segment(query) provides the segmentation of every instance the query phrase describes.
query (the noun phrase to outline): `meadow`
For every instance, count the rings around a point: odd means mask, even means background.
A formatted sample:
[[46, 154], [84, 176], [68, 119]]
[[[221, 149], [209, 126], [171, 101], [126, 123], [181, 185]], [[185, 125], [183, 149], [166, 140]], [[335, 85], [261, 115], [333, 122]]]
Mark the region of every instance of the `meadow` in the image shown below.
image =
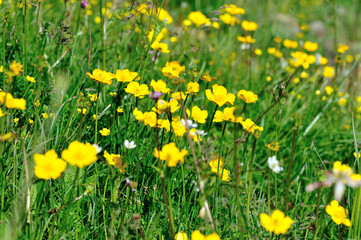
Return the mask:
[[261, 239], [361, 239], [361, 168], [359, 164], [361, 140], [361, 0], [214, 0], [210, 1], [200, 0], [0, 0], [0, 239], [174, 239], [178, 240]]

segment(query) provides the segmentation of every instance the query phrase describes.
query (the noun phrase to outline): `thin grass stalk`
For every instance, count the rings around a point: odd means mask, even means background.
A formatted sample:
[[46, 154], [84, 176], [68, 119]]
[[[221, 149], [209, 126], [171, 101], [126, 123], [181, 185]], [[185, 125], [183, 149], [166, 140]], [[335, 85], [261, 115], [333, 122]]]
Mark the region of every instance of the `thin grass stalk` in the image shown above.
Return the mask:
[[254, 156], [256, 144], [257, 139], [255, 136], [254, 139], [252, 149], [252, 154], [251, 161], [249, 167], [250, 171], [249, 172], [248, 191], [247, 200], [247, 210], [246, 214], [248, 222], [250, 219], [249, 215], [250, 213], [250, 203], [251, 193], [252, 187], [251, 189], [252, 183], [252, 173], [253, 173], [252, 169], [254, 160]]

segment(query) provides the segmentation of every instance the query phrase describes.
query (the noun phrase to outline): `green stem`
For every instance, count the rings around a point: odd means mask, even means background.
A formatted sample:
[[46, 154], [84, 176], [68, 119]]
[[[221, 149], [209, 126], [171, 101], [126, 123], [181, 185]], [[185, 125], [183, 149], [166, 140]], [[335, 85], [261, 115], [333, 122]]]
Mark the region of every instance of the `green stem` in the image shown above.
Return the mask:
[[250, 202], [252, 186], [252, 175], [253, 171], [252, 169], [254, 160], [254, 156], [256, 144], [256, 137], [254, 137], [254, 140], [252, 148], [252, 154], [251, 161], [249, 167], [249, 179], [248, 188], [247, 205], [247, 218], [248, 222], [250, 219], [250, 215], [249, 217], [250, 211]]
[[100, 84], [102, 83], [98, 83], [98, 88], [97, 93], [96, 112], [95, 127], [95, 137], [94, 144], [97, 144], [97, 137], [98, 131], [97, 132], [98, 127], [97, 129], [98, 125], [98, 110], [99, 100]]

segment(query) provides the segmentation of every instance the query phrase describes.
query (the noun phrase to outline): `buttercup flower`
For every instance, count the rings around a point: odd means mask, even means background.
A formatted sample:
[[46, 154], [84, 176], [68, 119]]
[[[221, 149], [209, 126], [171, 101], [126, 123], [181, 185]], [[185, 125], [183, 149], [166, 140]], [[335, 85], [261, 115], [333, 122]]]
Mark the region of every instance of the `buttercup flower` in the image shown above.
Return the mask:
[[156, 81], [154, 80], [152, 80], [150, 84], [150, 88], [151, 86], [155, 92], [167, 93], [171, 90], [168, 88], [167, 89], [166, 83], [164, 81], [160, 80]]
[[323, 70], [323, 75], [324, 77], [333, 78], [334, 76], [334, 68], [331, 66], [325, 66]]
[[241, 118], [243, 117], [237, 117], [234, 115], [235, 107], [226, 107], [223, 112], [218, 110], [216, 112], [214, 117], [213, 122], [220, 122], [224, 121], [237, 122], [241, 123], [243, 119]]
[[265, 145], [266, 147], [272, 151], [279, 151], [280, 147], [279, 143], [277, 142], [272, 142], [270, 143]]
[[138, 73], [136, 72], [131, 72], [127, 69], [123, 69], [125, 70], [117, 70], [115, 76], [115, 77], [118, 82], [130, 82], [134, 80], [138, 75]]
[[73, 142], [69, 144], [68, 149], [64, 150], [62, 153], [62, 158], [66, 161], [71, 165], [75, 165], [81, 168], [89, 165], [97, 160], [97, 149], [89, 143], [84, 144], [78, 141], [73, 141]]
[[243, 14], [241, 15], [245, 14], [245, 10], [242, 8], [240, 8], [233, 4], [228, 4], [230, 5], [225, 4], [227, 5], [223, 5], [224, 10], [229, 13], [233, 15], [238, 15]]
[[239, 23], [240, 22], [237, 18], [237, 17], [230, 15], [232, 14], [226, 13], [221, 15], [220, 14], [219, 18], [223, 23], [233, 26]]
[[275, 212], [274, 210], [271, 216], [270, 216], [264, 213], [260, 214], [261, 223], [264, 228], [271, 233], [275, 233], [276, 235], [283, 234], [287, 233], [287, 232], [291, 226], [294, 221], [289, 217], [287, 215], [286, 218], [283, 212], [279, 210], [275, 210]]
[[347, 210], [341, 206], [340, 207], [338, 201], [334, 200], [330, 203], [331, 204], [326, 206], [326, 210], [327, 214], [331, 216], [332, 220], [338, 225], [343, 224], [349, 227], [351, 226], [351, 221], [347, 218], [348, 212], [348, 210]]
[[177, 233], [174, 238], [176, 240], [187, 240], [188, 238], [187, 239], [187, 234], [185, 232], [181, 231]]
[[190, 94], [196, 95], [197, 92], [198, 94], [199, 90], [199, 84], [196, 82], [189, 82], [187, 85], [187, 92], [185, 93]]
[[255, 103], [258, 99], [258, 95], [254, 94], [253, 92], [244, 90], [240, 90], [237, 95], [237, 97], [243, 100], [247, 103]]
[[164, 145], [161, 151], [159, 151], [157, 150], [159, 149], [155, 148], [153, 153], [154, 157], [158, 158], [165, 161], [169, 167], [174, 167], [180, 162], [184, 163], [184, 156], [188, 153], [187, 151], [183, 149], [180, 152], [179, 150], [176, 146], [175, 143], [171, 142], [171, 143]]
[[213, 92], [209, 89], [206, 90], [206, 95], [208, 99], [209, 100], [216, 104], [220, 107], [224, 105], [225, 104], [229, 104], [233, 105], [235, 100], [235, 95], [231, 93], [227, 93], [227, 89], [220, 85], [216, 84], [211, 88], [213, 88]]
[[195, 232], [194, 230], [191, 236], [191, 240], [220, 240], [220, 238], [218, 234], [217, 233], [213, 233], [209, 235], [206, 236], [202, 234], [199, 230], [195, 230]]
[[39, 154], [35, 153], [34, 156], [34, 160], [36, 164], [35, 167], [35, 175], [39, 178], [47, 180], [51, 178], [51, 179], [55, 179], [60, 177], [63, 172], [65, 171], [67, 164], [66, 162], [59, 158], [55, 150], [50, 150], [44, 154]]
[[263, 127], [260, 127], [255, 124], [251, 119], [247, 118], [246, 120], [241, 122], [242, 125], [244, 129], [252, 135], [258, 136], [259, 132], [262, 132], [264, 130]]
[[199, 123], [205, 123], [206, 121], [207, 116], [208, 118], [208, 114], [207, 110], [201, 110], [199, 107], [195, 106], [192, 108], [192, 112], [191, 116], [193, 119], [195, 121]]
[[23, 71], [23, 65], [19, 62], [13, 61], [10, 65], [10, 71], [16, 76], [22, 75], [21, 74]]
[[87, 75], [95, 81], [101, 83], [111, 85], [112, 83], [112, 79], [116, 78], [114, 77], [116, 76], [112, 73], [107, 72], [100, 69], [94, 69], [91, 75], [91, 73], [86, 73]]
[[130, 93], [134, 95], [134, 97], [144, 98], [145, 96], [149, 94], [149, 89], [147, 85], [145, 84], [141, 84], [141, 85], [137, 82], [130, 82], [124, 90], [126, 91], [124, 92]]
[[243, 20], [241, 24], [242, 28], [246, 31], [255, 31], [259, 28], [258, 27], [257, 23], [245, 20]]
[[207, 73], [202, 74], [200, 77], [200, 79], [206, 81], [206, 82], [210, 82], [216, 80], [216, 77], [212, 77], [208, 74], [210, 73], [205, 72]]
[[103, 136], [109, 136], [110, 134], [110, 129], [104, 128], [98, 132]]
[[116, 168], [122, 173], [124, 173], [127, 171], [124, 169], [128, 167], [128, 164], [124, 164], [122, 160], [121, 161], [121, 156], [118, 154], [109, 154], [105, 149], [104, 153], [104, 157], [110, 165], [112, 165]]
[[166, 66], [161, 69], [163, 70], [161, 70], [164, 76], [168, 77], [172, 79], [177, 78], [179, 78], [179, 74], [184, 73], [185, 71], [185, 67], [180, 65], [177, 61], [172, 61], [174, 62], [166, 62]]
[[210, 23], [210, 21], [203, 13], [199, 11], [194, 11], [196, 12], [191, 12], [188, 17], [189, 20], [198, 27], [202, 25], [204, 25]]
[[26, 108], [26, 103], [25, 99], [21, 98], [22, 99], [14, 98], [13, 97], [10, 93], [0, 92], [0, 104], [4, 104], [5, 102], [5, 106], [10, 109], [16, 109], [25, 110]]
[[306, 41], [303, 46], [303, 48], [310, 52], [313, 52], [317, 50], [318, 46], [318, 44], [313, 42], [307, 41]]

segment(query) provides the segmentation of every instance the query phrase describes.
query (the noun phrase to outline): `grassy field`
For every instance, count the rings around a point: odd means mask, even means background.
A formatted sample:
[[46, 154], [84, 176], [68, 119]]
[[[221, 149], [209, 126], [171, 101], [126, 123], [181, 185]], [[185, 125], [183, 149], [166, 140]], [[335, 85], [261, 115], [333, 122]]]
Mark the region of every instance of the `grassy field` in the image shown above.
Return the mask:
[[361, 168], [359, 164], [361, 137], [361, 15], [361, 2], [357, 0], [241, 0], [237, 1], [167, 0], [132, 1], [110, 0], [0, 0], [0, 205], [0, 239], [170, 239], [185, 240], [250, 239], [361, 239]]

